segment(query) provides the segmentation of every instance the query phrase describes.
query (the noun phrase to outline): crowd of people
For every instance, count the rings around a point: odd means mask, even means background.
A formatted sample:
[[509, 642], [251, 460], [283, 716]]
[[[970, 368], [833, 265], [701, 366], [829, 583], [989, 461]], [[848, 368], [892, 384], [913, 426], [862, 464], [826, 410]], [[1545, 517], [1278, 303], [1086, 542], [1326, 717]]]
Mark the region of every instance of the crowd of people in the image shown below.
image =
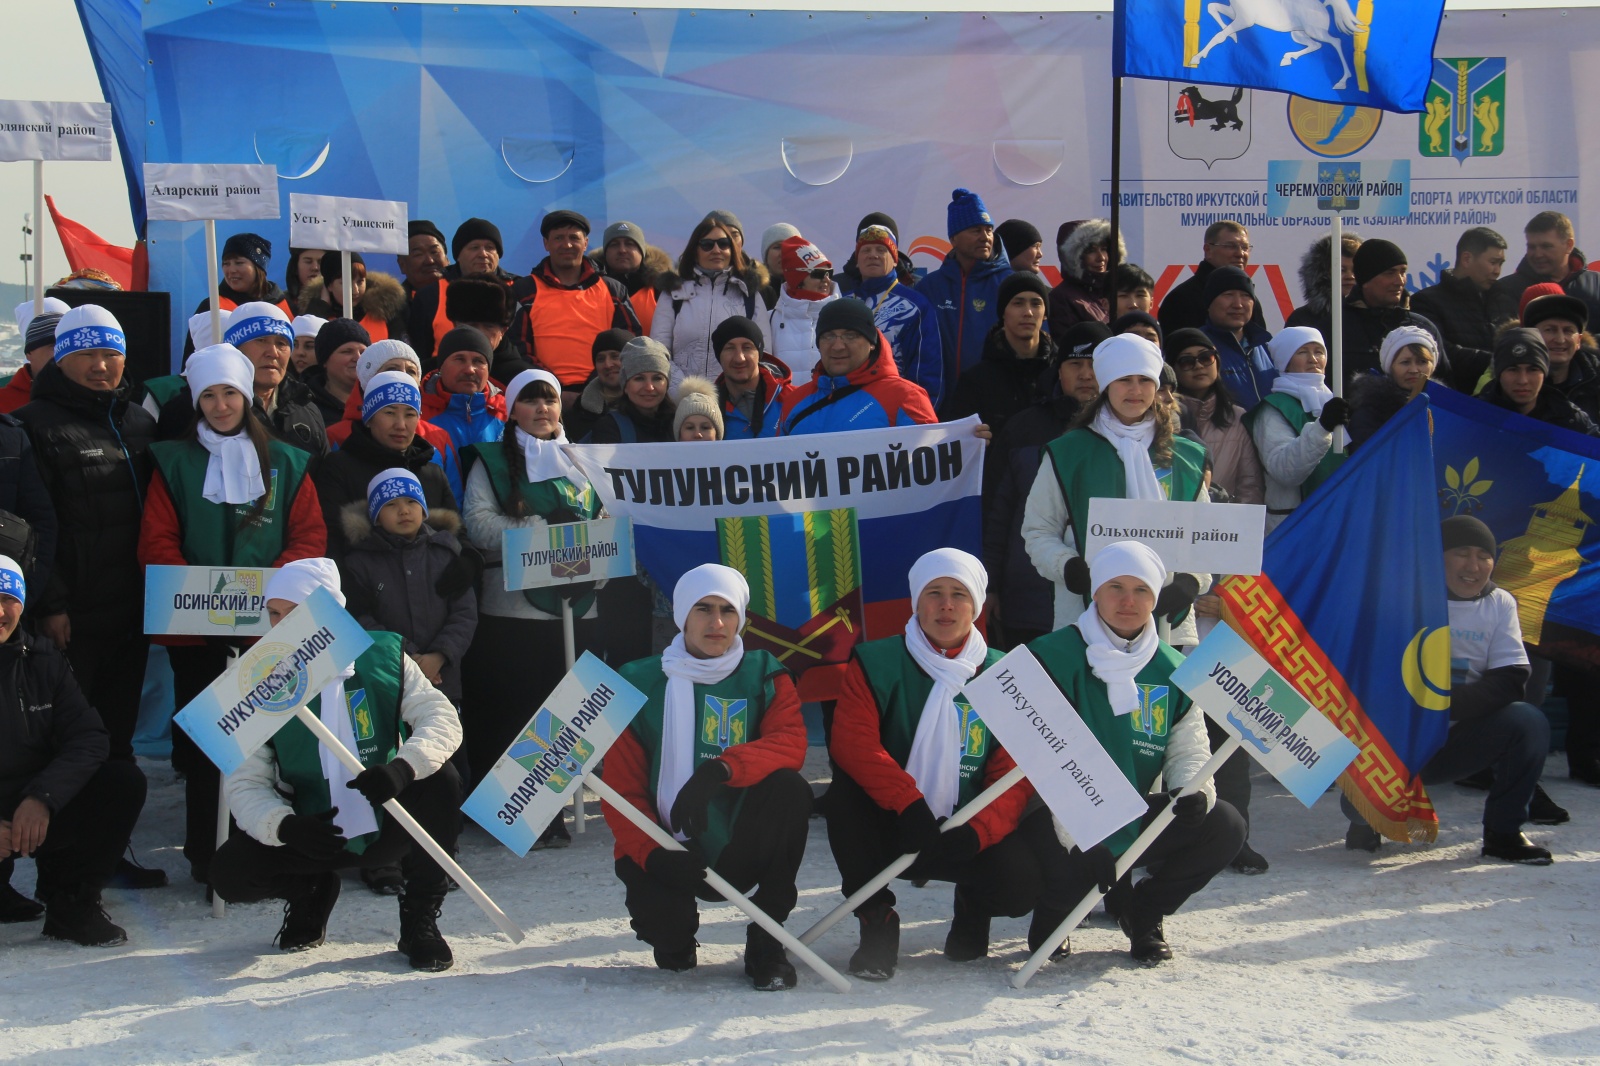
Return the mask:
[[[1223, 616], [1212, 574], [1170, 573], [1150, 548], [1128, 541], [1086, 555], [1084, 517], [1093, 497], [1264, 504], [1270, 530], [1317, 489], [1354, 449], [1434, 380], [1538, 421], [1600, 436], [1600, 352], [1586, 326], [1600, 308], [1600, 275], [1586, 270], [1567, 217], [1547, 211], [1527, 222], [1525, 258], [1506, 276], [1507, 240], [1487, 227], [1467, 230], [1439, 284], [1409, 294], [1406, 253], [1391, 241], [1345, 236], [1337, 297], [1327, 239], [1309, 248], [1301, 274], [1308, 299], [1272, 334], [1249, 272], [1250, 234], [1235, 221], [1209, 227], [1195, 273], [1162, 297], [1099, 218], [1065, 223], [1055, 234], [1062, 281], [1045, 279], [1041, 231], [1022, 219], [994, 223], [980, 196], [958, 188], [948, 206], [949, 255], [925, 277], [914, 272], [893, 217], [868, 214], [842, 267], [791, 224], [770, 225], [753, 244], [732, 212], [707, 213], [674, 261], [632, 221], [611, 222], [594, 249], [587, 217], [558, 209], [540, 222], [546, 256], [525, 275], [507, 270], [499, 228], [471, 217], [452, 234], [417, 219], [395, 278], [333, 252], [291, 248], [283, 288], [272, 281], [270, 242], [238, 233], [223, 246], [220, 289], [195, 309], [180, 375], [132, 381], [123, 326], [97, 303], [20, 307], [28, 363], [0, 392], [0, 657], [13, 681], [0, 690], [0, 922], [44, 921], [45, 935], [93, 946], [126, 939], [102, 906], [103, 887], [158, 888], [168, 880], [127, 851], [147, 788], [132, 751], [150, 638], [141, 631], [145, 565], [278, 568], [264, 592], [273, 624], [322, 587], [375, 636], [375, 644], [310, 704], [365, 766], [352, 776], [295, 720], [225, 779], [180, 728], [172, 731], [172, 765], [184, 779], [188, 875], [227, 901], [286, 900], [277, 946], [290, 952], [321, 944], [346, 870], [400, 903], [400, 949], [418, 969], [446, 969], [453, 957], [437, 926], [449, 878], [380, 808], [395, 798], [449, 851], [458, 845], [461, 799], [517, 736], [565, 671], [561, 617], [570, 608], [578, 647], [596, 652], [648, 696], [646, 706], [604, 760], [603, 779], [689, 847], [663, 849], [608, 806], [618, 876], [634, 929], [663, 970], [691, 969], [706, 871], [713, 868], [779, 923], [790, 915], [812, 810], [821, 813], [847, 895], [904, 852], [919, 855], [903, 877], [955, 884], [946, 956], [958, 962], [987, 954], [991, 917], [1031, 915], [1029, 947], [1043, 948], [1082, 894], [1097, 885], [1141, 963], [1171, 958], [1162, 922], [1222, 869], [1264, 874], [1270, 863], [1249, 844], [1250, 761], [1240, 752], [1209, 782], [1194, 777], [1225, 736], [1174, 687], [1158, 728], [1142, 699]], [[949, 547], [908, 562], [906, 631], [859, 644], [823, 717], [833, 779], [819, 798], [801, 774], [808, 739], [794, 677], [773, 656], [742, 646], [749, 587], [737, 570], [707, 562], [667, 589], [641, 577], [508, 592], [498, 570], [507, 529], [593, 520], [604, 508], [565, 445], [738, 440], [951, 421], [972, 416], [987, 440], [981, 558]], [[1572, 778], [1600, 787], [1600, 707], [1582, 672], [1527, 655], [1512, 598], [1492, 583], [1497, 544], [1476, 518], [1450, 518], [1443, 532], [1455, 668], [1450, 739], [1421, 775], [1487, 787], [1483, 855], [1520, 864], [1552, 861], [1521, 829], [1569, 819], [1539, 785], [1550, 734], [1540, 706], [1555, 681], [1572, 709], [1566, 751]], [[1174, 819], [1146, 856], [1144, 879], [1115, 873], [1140, 824], [1081, 849], [1024, 780], [959, 828], [944, 820], [1016, 764], [959, 694], [1003, 649], [1030, 647], [1131, 782]], [[157, 634], [173, 670], [176, 712], [223, 674], [237, 642]], [[898, 917], [887, 887], [860, 905], [856, 976], [888, 980], [898, 964]], [[792, 988], [797, 977], [780, 941], [752, 923], [744, 965], [757, 989]], [[1376, 852], [1382, 840], [1349, 804], [1348, 848]], [[38, 862], [34, 900], [8, 884], [18, 856]], [[1334, 314], [1342, 317], [1342, 377], [1335, 381], [1328, 343]], [[232, 837], [216, 845], [219, 788], [234, 814]], [[538, 846], [570, 841], [558, 815]]]

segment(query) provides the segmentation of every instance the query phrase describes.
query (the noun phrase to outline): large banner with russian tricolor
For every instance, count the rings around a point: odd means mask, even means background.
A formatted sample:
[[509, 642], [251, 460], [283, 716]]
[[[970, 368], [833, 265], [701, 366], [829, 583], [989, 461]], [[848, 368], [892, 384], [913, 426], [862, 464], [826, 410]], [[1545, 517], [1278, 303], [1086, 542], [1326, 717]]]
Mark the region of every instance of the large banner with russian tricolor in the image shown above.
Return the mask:
[[330, 592], [320, 587], [279, 623], [269, 635], [244, 652], [224, 674], [175, 716], [175, 720], [225, 775], [233, 772], [257, 749], [374, 642], [364, 629], [334, 600]]
[[643, 694], [590, 652], [584, 653], [531, 719], [523, 731], [495, 763], [463, 806], [463, 811], [519, 856], [525, 856], [557, 812], [572, 799], [585, 773], [593, 769], [646, 701]]

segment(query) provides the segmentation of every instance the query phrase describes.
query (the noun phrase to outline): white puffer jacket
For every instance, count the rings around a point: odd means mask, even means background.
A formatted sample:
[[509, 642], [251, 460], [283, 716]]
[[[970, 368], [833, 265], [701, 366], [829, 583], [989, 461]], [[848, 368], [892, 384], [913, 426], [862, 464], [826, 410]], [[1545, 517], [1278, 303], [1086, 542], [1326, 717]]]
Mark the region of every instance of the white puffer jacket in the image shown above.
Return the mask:
[[675, 275], [666, 275], [650, 328], [650, 336], [671, 351], [675, 380], [694, 374], [715, 381], [721, 371], [716, 355], [712, 350], [711, 337], [717, 326], [727, 318], [738, 316], [751, 318], [766, 337], [761, 350], [770, 352], [771, 337], [765, 334], [769, 320], [761, 294], [759, 276], [740, 276], [724, 270], [713, 275], [697, 269], [692, 280], [684, 280]]
[[820, 299], [809, 300], [792, 297], [784, 285], [770, 316], [767, 335], [772, 346], [769, 352], [790, 368], [794, 382], [809, 382], [814, 367], [820, 358], [816, 340], [816, 322], [822, 308], [840, 298], [837, 290]]

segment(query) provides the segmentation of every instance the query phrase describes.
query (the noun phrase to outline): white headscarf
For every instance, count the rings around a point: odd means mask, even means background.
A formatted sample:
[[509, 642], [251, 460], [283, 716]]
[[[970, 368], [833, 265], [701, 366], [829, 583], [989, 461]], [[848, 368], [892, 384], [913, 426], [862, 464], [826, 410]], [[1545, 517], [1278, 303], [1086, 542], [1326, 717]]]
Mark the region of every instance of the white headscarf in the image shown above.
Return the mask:
[[974, 614], [981, 610], [986, 597], [988, 576], [979, 558], [954, 548], [942, 548], [925, 554], [914, 563], [909, 575], [913, 612], [905, 627], [905, 645], [913, 660], [934, 682], [923, 706], [905, 767], [936, 817], [949, 817], [959, 796], [961, 756], [965, 746], [960, 714], [954, 701], [968, 681], [982, 669], [988, 650], [984, 637], [974, 625], [956, 658], [950, 658], [932, 644], [918, 621], [914, 608], [927, 586], [939, 578], [950, 578], [962, 583], [974, 600]]
[[[1104, 625], [1095, 605], [1092, 601], [1075, 623], [1086, 644], [1086, 655], [1093, 674], [1104, 683], [1114, 715], [1124, 715], [1138, 708], [1138, 693], [1134, 679], [1153, 658], [1159, 646], [1153, 616], [1132, 641], [1118, 637]], [[1167, 578], [1166, 568], [1156, 553], [1144, 544], [1134, 541], [1121, 541], [1107, 545], [1098, 552], [1090, 563], [1092, 594], [1107, 582], [1117, 577], [1130, 576], [1142, 581], [1158, 595]]]
[[[337, 566], [330, 558], [318, 557], [292, 561], [280, 568], [267, 583], [265, 598], [301, 603], [319, 588], [327, 588], [341, 608], [346, 603]], [[345, 786], [355, 777], [325, 746], [319, 745], [321, 767], [333, 805], [340, 809], [333, 822], [349, 839], [379, 831], [373, 807]], [[351, 753], [358, 751], [343, 681], [354, 675], [355, 669], [352, 664], [320, 690], [319, 718]]]
[[[211, 324], [211, 312], [207, 311], [190, 317], [188, 323], [189, 333], [194, 350], [198, 350], [222, 343], [222, 337], [214, 335]], [[228, 328], [232, 311], [220, 310], [218, 316], [221, 331], [225, 334]]]
[[1325, 404], [1333, 396], [1322, 373], [1310, 372], [1290, 373], [1287, 368], [1297, 351], [1308, 343], [1326, 344], [1321, 332], [1313, 327], [1286, 327], [1269, 341], [1268, 350], [1275, 368], [1279, 371], [1270, 391], [1289, 395], [1298, 401], [1306, 412], [1313, 417], [1320, 416]]
[[[673, 595], [673, 614], [680, 631], [662, 655], [662, 668], [668, 679], [664, 700], [660, 762], [656, 798], [658, 816], [668, 822], [673, 803], [694, 770], [694, 744], [699, 726], [694, 703], [695, 684], [714, 685], [727, 678], [740, 663], [744, 653], [742, 639], [736, 635], [725, 653], [710, 659], [696, 658], [685, 645], [682, 631], [692, 608], [708, 595], [722, 597], [737, 609], [739, 631], [743, 630], [750, 592], [743, 574], [722, 564], [703, 564], [685, 573], [676, 583]], [[675, 834], [680, 841], [688, 838], [682, 833]]]
[[[1092, 428], [1114, 446], [1123, 465], [1125, 476], [1125, 499], [1165, 500], [1148, 453], [1154, 440], [1157, 409], [1153, 406], [1144, 419], [1133, 425], [1125, 425], [1106, 404], [1097, 413]], [[1123, 377], [1142, 376], [1160, 385], [1162, 362], [1159, 348], [1151, 342], [1134, 334], [1120, 334], [1101, 342], [1095, 349], [1093, 356], [1096, 379], [1104, 393], [1110, 382]]]
[[524, 370], [514, 377], [505, 392], [507, 421], [524, 455], [526, 477], [531, 484], [563, 477], [581, 484], [584, 476], [565, 453], [564, 447], [568, 442], [564, 426], [558, 419], [557, 436], [551, 440], [542, 440], [529, 435], [516, 425], [512, 410], [523, 390], [534, 382], [545, 382], [554, 389], [559, 409], [562, 386], [559, 380], [547, 371], [537, 368]]
[[[264, 495], [266, 490], [259, 454], [242, 423], [232, 435], [219, 434], [202, 416], [197, 425], [197, 439], [209, 454], [201, 496], [210, 503], [236, 505], [250, 503]], [[228, 385], [243, 395], [245, 420], [252, 417], [254, 367], [248, 358], [231, 345], [217, 344], [199, 350], [192, 354], [183, 371], [195, 408], [199, 409], [201, 393], [214, 385]]]

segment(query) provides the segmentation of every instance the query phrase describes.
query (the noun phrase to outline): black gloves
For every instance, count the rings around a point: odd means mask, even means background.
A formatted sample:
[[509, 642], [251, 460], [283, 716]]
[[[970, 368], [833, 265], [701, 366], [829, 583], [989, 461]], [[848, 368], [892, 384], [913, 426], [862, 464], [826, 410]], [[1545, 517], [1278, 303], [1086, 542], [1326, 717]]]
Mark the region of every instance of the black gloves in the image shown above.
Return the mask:
[[279, 826], [278, 834], [282, 844], [315, 861], [326, 862], [335, 859], [343, 852], [347, 841], [333, 821], [338, 811], [337, 806], [316, 816], [308, 816], [293, 814], [286, 816]]
[[1158, 616], [1172, 620], [1175, 616], [1179, 618], [1191, 608], [1199, 593], [1198, 581], [1192, 574], [1180, 572], [1174, 574], [1170, 583], [1160, 590], [1155, 604], [1154, 613]]
[[1073, 556], [1066, 562], [1064, 570], [1064, 582], [1068, 591], [1075, 594], [1086, 596], [1090, 594], [1091, 575], [1090, 568], [1082, 556]]
[[977, 832], [970, 824], [964, 824], [940, 833], [938, 844], [938, 853], [941, 858], [953, 862], [963, 862], [975, 858], [981, 849], [981, 842]]
[[940, 836], [939, 824], [933, 815], [925, 799], [919, 798], [898, 815], [896, 827], [897, 846], [902, 854], [921, 852], [938, 845]]
[[1319, 424], [1326, 430], [1331, 432], [1340, 426], [1349, 424], [1351, 410], [1350, 405], [1346, 399], [1337, 396], [1329, 399], [1325, 402], [1322, 412], [1318, 419]]
[[375, 807], [395, 797], [415, 780], [415, 771], [408, 761], [397, 758], [386, 764], [366, 769], [346, 784], [347, 788], [358, 790]]
[[700, 764], [681, 788], [673, 804], [669, 819], [671, 829], [696, 838], [706, 830], [708, 805], [715, 792], [731, 778], [731, 767], [720, 759], [712, 759]]
[[1208, 812], [1205, 795], [1198, 791], [1186, 796], [1179, 796], [1179, 790], [1175, 789], [1169, 792], [1148, 798], [1148, 812], [1141, 823], [1147, 827], [1153, 822], [1156, 816], [1170, 804], [1173, 805], [1173, 823], [1185, 829], [1196, 828], [1203, 822]]
[[454, 600], [466, 592], [477, 588], [483, 571], [483, 558], [476, 548], [462, 543], [460, 554], [450, 561], [442, 572], [435, 586], [436, 593], [446, 601]]
[[1103, 894], [1108, 893], [1117, 880], [1116, 859], [1104, 843], [1099, 843], [1084, 852], [1075, 846], [1068, 855], [1072, 860], [1083, 863], [1098, 889]]
[[659, 847], [649, 855], [646, 864], [646, 872], [665, 886], [691, 895], [697, 893], [704, 882], [706, 864], [692, 851], [680, 851]]

